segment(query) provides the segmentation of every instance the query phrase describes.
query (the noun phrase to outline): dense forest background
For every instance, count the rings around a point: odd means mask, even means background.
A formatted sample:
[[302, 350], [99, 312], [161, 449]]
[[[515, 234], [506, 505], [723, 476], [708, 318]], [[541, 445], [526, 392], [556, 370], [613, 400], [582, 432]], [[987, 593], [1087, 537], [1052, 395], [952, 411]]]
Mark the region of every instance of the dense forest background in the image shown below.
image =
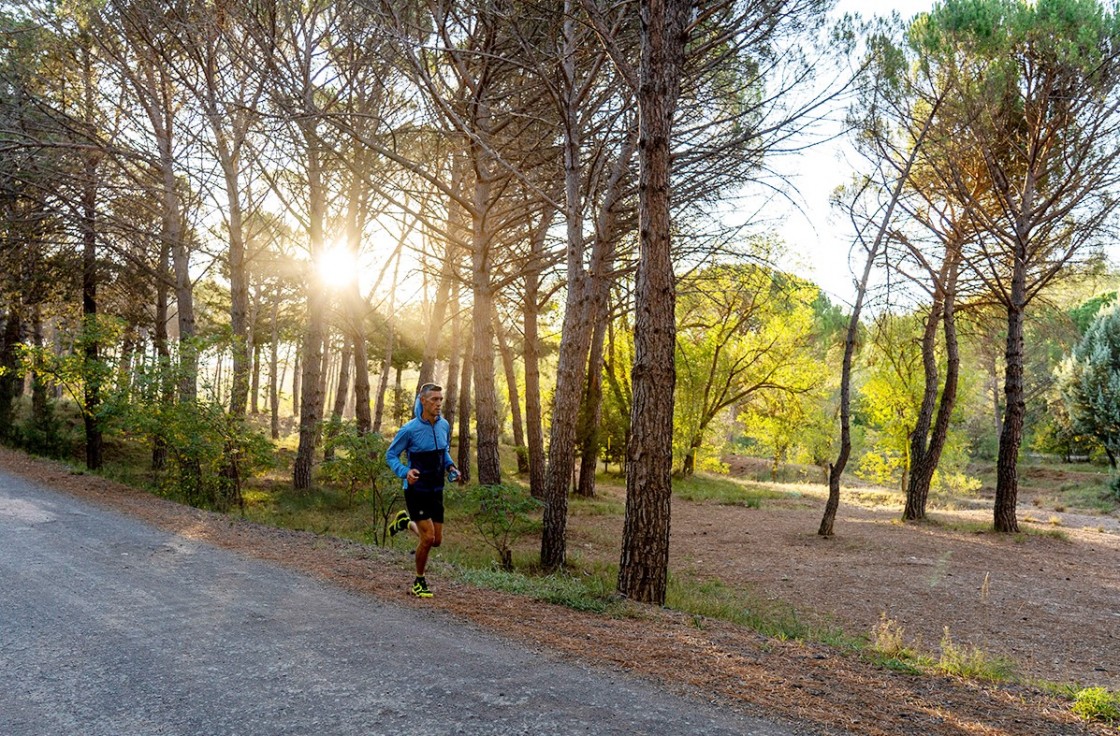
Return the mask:
[[[829, 16], [826, 0], [534, 4], [496, 0], [288, 2], [110, 1], [0, 3], [0, 439], [33, 452], [142, 467], [162, 491], [207, 508], [237, 508], [256, 474], [282, 474], [298, 494], [339, 483], [391, 507], [383, 439], [409, 418], [419, 383], [442, 383], [459, 465], [482, 489], [523, 485], [542, 507], [541, 567], [564, 565], [567, 495], [591, 496], [601, 463], [627, 474], [628, 501], [620, 589], [640, 599], [663, 600], [669, 476], [720, 469], [729, 453], [769, 457], [775, 477], [785, 464], [815, 465], [838, 493], [842, 472], [901, 489], [908, 519], [923, 519], [930, 494], [976, 490], [973, 462], [998, 464], [994, 529], [1015, 532], [1016, 466], [1023, 452], [1114, 464], [1120, 445], [1120, 318], [1114, 308], [1117, 276], [1107, 259], [1117, 199], [1118, 15], [1094, 0], [946, 0], [920, 16], [867, 21]], [[762, 203], [785, 190], [771, 162], [797, 153], [840, 121], [860, 159], [838, 177], [834, 208], [850, 237], [855, 302], [844, 304], [779, 265], [810, 244], [778, 241]], [[726, 214], [733, 209], [758, 213], [746, 226]]]

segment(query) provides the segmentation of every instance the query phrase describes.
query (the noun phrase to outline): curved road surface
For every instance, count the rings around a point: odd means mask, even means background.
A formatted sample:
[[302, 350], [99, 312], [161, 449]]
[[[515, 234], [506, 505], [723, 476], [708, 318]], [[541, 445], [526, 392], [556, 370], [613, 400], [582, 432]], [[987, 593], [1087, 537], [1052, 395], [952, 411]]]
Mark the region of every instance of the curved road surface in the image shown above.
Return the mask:
[[775, 736], [804, 733], [801, 728], [749, 718], [730, 710], [680, 696], [619, 672], [584, 667], [508, 642], [439, 612], [407, 608], [345, 591], [321, 581], [181, 537], [0, 472], [0, 734], [7, 736], [121, 736], [165, 734], [200, 736], [395, 734], [745, 734]]

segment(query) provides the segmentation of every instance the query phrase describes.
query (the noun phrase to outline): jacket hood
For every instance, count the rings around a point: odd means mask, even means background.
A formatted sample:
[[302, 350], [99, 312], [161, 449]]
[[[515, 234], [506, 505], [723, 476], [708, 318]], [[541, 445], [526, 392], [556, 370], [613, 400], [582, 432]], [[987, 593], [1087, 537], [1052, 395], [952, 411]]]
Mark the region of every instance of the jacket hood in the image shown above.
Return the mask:
[[414, 404], [414, 415], [416, 419], [420, 419], [422, 415], [422, 406], [419, 393], [417, 395]]

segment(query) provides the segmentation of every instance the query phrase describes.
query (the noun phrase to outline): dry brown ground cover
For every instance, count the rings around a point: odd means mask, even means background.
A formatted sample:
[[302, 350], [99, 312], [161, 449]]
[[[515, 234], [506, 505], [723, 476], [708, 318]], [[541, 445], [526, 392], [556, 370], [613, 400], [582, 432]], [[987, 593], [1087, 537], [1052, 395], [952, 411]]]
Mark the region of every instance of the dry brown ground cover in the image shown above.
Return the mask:
[[[801, 615], [867, 634], [885, 613], [929, 651], [935, 651], [947, 626], [958, 646], [973, 645], [990, 654], [1014, 657], [1025, 676], [1120, 688], [1120, 608], [1120, 537], [1115, 519], [1048, 512], [1040, 527], [1060, 529], [1062, 535], [1030, 534], [1011, 538], [954, 529], [950, 512], [935, 513], [940, 523], [917, 526], [897, 524], [897, 510], [842, 501], [834, 539], [816, 537], [821, 503], [809, 492], [800, 499], [769, 501], [759, 508], [675, 501], [671, 552], [674, 574], [714, 578], [796, 606]], [[507, 636], [581, 661], [620, 668], [734, 708], [798, 721], [823, 733], [960, 735], [965, 734], [1065, 735], [1117, 733], [1116, 728], [1082, 722], [1068, 711], [1068, 702], [1028, 685], [990, 685], [945, 676], [904, 674], [871, 664], [857, 653], [820, 645], [770, 639], [724, 622], [633, 604], [621, 618], [588, 614], [440, 579], [437, 598], [420, 603], [407, 596], [409, 558], [402, 553], [305, 533], [279, 530], [174, 504], [104, 479], [73, 472], [64, 466], [0, 449], [0, 466], [49, 486], [144, 519], [164, 529], [325, 578], [348, 588], [408, 605], [435, 606]], [[575, 514], [570, 525], [572, 553], [594, 559], [615, 559], [620, 522], [616, 517]], [[987, 519], [980, 511], [959, 514]]]

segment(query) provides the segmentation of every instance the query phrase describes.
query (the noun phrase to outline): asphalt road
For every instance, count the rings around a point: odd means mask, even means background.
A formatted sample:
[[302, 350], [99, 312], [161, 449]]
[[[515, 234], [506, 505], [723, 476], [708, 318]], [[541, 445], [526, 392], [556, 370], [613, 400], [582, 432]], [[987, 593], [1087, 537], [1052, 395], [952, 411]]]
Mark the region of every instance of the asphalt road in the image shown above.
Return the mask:
[[677, 695], [623, 673], [581, 666], [506, 641], [439, 612], [400, 606], [352, 593], [279, 567], [186, 539], [0, 472], [0, 733], [4, 736], [259, 735], [434, 734], [739, 734], [789, 736], [806, 733], [796, 727], [749, 718], [730, 709]]

